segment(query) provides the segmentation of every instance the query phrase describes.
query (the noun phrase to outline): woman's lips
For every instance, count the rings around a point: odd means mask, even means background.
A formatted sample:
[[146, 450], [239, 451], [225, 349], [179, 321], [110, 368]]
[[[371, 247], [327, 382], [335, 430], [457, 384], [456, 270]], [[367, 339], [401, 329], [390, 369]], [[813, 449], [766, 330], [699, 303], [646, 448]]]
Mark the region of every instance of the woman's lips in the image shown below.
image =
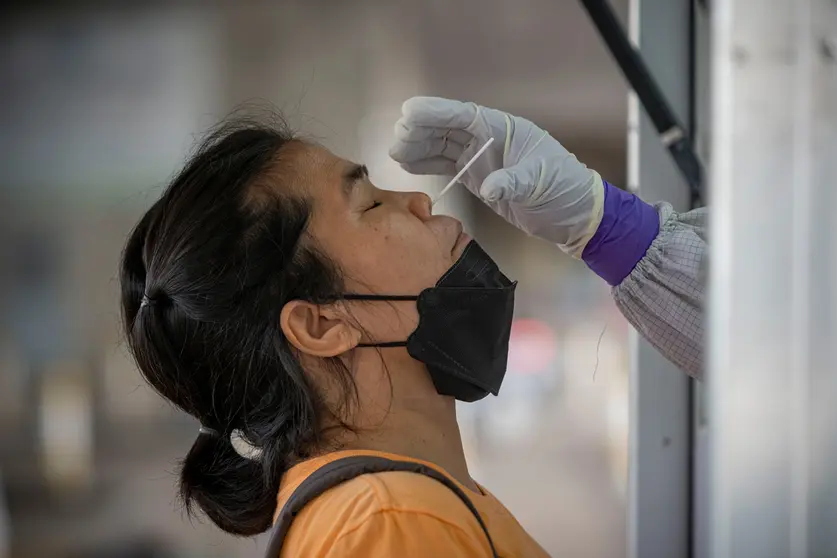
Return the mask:
[[467, 245], [471, 242], [472, 239], [467, 233], [461, 232], [454, 246], [452, 253], [457, 256], [461, 255]]

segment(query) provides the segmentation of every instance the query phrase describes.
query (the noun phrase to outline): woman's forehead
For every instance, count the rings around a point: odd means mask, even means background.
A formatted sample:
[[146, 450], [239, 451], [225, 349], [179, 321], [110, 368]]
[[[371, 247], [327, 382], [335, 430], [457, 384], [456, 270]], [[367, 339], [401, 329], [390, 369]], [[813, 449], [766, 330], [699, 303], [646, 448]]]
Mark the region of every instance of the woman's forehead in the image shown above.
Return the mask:
[[337, 156], [327, 149], [319, 145], [306, 143], [301, 145], [293, 156], [293, 164], [298, 177], [301, 181], [301, 185], [308, 193], [315, 194], [325, 193], [321, 189], [339, 190], [343, 175], [346, 169], [351, 163]]

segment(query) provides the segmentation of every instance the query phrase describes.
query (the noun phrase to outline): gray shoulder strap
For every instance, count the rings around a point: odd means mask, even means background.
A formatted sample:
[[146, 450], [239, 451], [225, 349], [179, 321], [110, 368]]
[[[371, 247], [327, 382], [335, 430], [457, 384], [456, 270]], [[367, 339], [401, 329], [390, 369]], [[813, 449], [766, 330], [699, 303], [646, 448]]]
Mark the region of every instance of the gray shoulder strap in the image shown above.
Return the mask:
[[445, 475], [434, 469], [419, 463], [407, 461], [398, 461], [376, 456], [352, 456], [331, 462], [317, 470], [304, 480], [292, 494], [282, 509], [272, 529], [265, 558], [278, 558], [288, 531], [295, 517], [309, 502], [329, 490], [347, 481], [362, 475], [394, 471], [412, 472], [432, 478], [443, 484], [457, 495], [475, 517], [487, 537], [493, 558], [499, 558], [492, 539], [485, 524], [476, 508], [464, 491], [453, 481]]

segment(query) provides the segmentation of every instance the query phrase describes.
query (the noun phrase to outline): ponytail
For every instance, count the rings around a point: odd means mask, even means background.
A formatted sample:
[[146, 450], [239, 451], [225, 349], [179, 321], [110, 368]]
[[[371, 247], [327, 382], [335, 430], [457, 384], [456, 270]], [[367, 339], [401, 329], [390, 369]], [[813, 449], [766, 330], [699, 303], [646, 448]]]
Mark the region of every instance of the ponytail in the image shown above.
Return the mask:
[[243, 536], [256, 535], [270, 528], [275, 510], [283, 467], [267, 466], [260, 461], [243, 457], [235, 449], [229, 436], [221, 433], [201, 432], [183, 461], [180, 471], [179, 490], [187, 510], [191, 515], [195, 504], [220, 528], [232, 534]]
[[[270, 426], [277, 430], [277, 436], [260, 441], [260, 459], [250, 459], [240, 455], [233, 445], [230, 434], [231, 427], [217, 428], [202, 427], [190, 450], [181, 463], [179, 479], [179, 494], [190, 517], [199, 509], [222, 530], [238, 536], [254, 536], [270, 528], [275, 510], [280, 483], [288, 453], [284, 430], [290, 422], [280, 420]], [[184, 359], [171, 340], [174, 329], [188, 336], [194, 335], [195, 327], [173, 300], [160, 290], [153, 290], [143, 297], [133, 323], [132, 339], [135, 355], [146, 364], [144, 373], [153, 385], [160, 385], [167, 378], [176, 378], [175, 389], [182, 394], [177, 405], [206, 424], [226, 424], [232, 417], [207, 414], [207, 409], [218, 408], [217, 401], [211, 395], [205, 404], [187, 393], [198, 394], [203, 391], [194, 379], [201, 376], [197, 359]]]

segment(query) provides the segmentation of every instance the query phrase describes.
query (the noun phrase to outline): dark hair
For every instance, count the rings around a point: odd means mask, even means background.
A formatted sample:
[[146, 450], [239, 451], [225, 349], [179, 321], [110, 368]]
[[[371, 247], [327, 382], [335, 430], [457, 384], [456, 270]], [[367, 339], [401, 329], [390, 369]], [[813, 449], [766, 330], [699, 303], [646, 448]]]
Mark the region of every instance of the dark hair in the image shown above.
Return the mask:
[[[284, 125], [264, 125], [247, 121], [225, 125], [209, 136], [131, 233], [124, 252], [120, 272], [122, 313], [127, 342], [143, 376], [158, 393], [220, 435], [199, 434], [180, 470], [180, 493], [191, 515], [196, 503], [219, 528], [236, 535], [255, 535], [268, 529], [272, 523], [281, 477], [293, 460], [309, 456], [323, 442], [325, 403], [307, 377], [279, 325], [279, 313], [286, 302], [297, 298], [317, 303], [334, 301], [343, 281], [337, 267], [319, 251], [305, 232], [312, 209], [310, 201], [293, 193], [292, 183], [296, 178], [292, 156], [304, 143], [292, 135]], [[244, 458], [232, 446], [231, 435], [234, 431], [260, 452], [257, 459]], [[339, 378], [347, 388], [351, 380], [344, 366]]]

